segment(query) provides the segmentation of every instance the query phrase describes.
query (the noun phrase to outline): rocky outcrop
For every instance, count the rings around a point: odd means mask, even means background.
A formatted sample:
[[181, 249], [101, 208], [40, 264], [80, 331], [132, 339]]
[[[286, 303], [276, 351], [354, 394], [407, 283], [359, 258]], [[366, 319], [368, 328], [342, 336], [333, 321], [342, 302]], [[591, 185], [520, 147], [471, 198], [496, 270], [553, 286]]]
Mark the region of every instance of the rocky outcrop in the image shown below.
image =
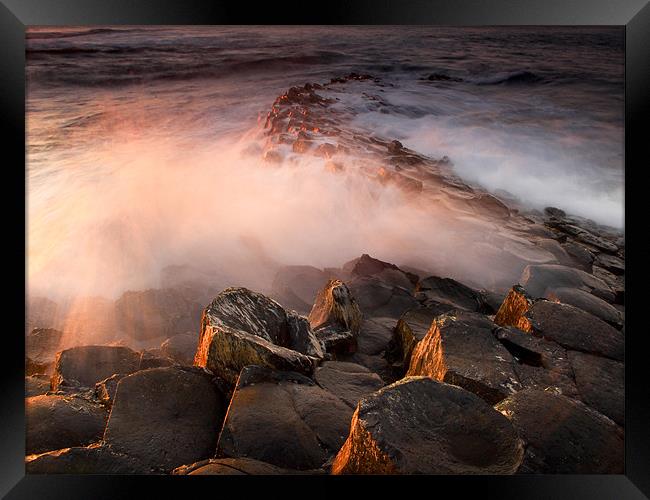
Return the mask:
[[219, 431], [226, 409], [224, 399], [210, 375], [198, 368], [177, 366], [144, 370], [125, 377], [119, 381], [112, 408], [104, 436], [104, 441], [114, 452], [126, 455], [134, 461], [141, 472], [166, 473], [181, 465], [198, 461], [214, 455]]
[[347, 286], [340, 280], [334, 279], [328, 281], [324, 288], [319, 291], [309, 316], [309, 323], [318, 339], [323, 343], [329, 352], [354, 352], [356, 348], [356, 340], [361, 327], [362, 317], [361, 312], [355, 300]]
[[528, 389], [512, 395], [494, 407], [511, 420], [527, 449], [519, 473], [570, 474], [622, 474], [624, 461], [624, 441], [622, 429], [605, 416], [577, 401], [550, 391], [543, 391]]
[[458, 386], [476, 394], [492, 404], [520, 389], [521, 385], [514, 371], [512, 354], [495, 338], [492, 332], [497, 326], [483, 315], [464, 311], [454, 310], [438, 317], [433, 321], [426, 335], [413, 349], [409, 366], [406, 376], [426, 376]]
[[516, 471], [522, 459], [523, 448], [511, 424], [480, 398], [458, 387], [435, 381], [428, 377], [407, 377], [361, 400], [352, 418], [349, 437], [333, 461], [332, 474], [510, 474]]
[[248, 366], [242, 370], [219, 438], [218, 452], [229, 457], [247, 457], [269, 463], [279, 467], [301, 470], [315, 469], [321, 466], [338, 451], [345, 440], [353, 410], [336, 396], [318, 386], [310, 379], [297, 373], [275, 371], [259, 366]]
[[64, 350], [57, 354], [54, 374], [52, 378], [52, 390], [55, 391], [63, 387], [86, 387], [93, 388], [95, 384], [116, 373], [131, 373], [137, 371], [140, 366], [140, 354], [127, 347], [119, 346], [81, 346]]
[[333, 361], [329, 361], [321, 364], [314, 372], [314, 379], [319, 386], [335, 395], [345, 403], [352, 408], [356, 407], [359, 400], [363, 397], [377, 390], [385, 385], [380, 376], [363, 366], [352, 363]]
[[625, 426], [625, 372], [623, 363], [600, 357], [569, 350], [568, 357], [572, 367], [580, 399], [586, 404], [608, 417], [621, 426]]
[[107, 412], [103, 406], [79, 396], [47, 395], [39, 395], [25, 399], [26, 436], [26, 455], [35, 454], [67, 447], [86, 445], [101, 439], [106, 424]]
[[204, 311], [202, 321], [200, 338], [194, 360], [194, 364], [208, 369], [232, 386], [236, 383], [239, 373], [244, 366], [257, 365], [309, 374], [313, 371], [314, 359], [322, 357], [323, 353], [320, 343], [304, 320], [289, 314], [276, 302], [263, 295], [244, 288], [229, 288], [220, 293]]

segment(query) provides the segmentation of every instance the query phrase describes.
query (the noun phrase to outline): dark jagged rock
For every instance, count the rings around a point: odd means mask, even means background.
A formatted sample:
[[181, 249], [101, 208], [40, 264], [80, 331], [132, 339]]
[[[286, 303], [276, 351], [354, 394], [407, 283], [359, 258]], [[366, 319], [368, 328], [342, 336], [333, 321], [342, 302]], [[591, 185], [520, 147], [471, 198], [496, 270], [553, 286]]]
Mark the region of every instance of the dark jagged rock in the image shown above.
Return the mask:
[[539, 265], [530, 265], [525, 268], [519, 282], [533, 298], [543, 298], [548, 288], [553, 288], [566, 287], [583, 289], [600, 297], [610, 302], [614, 301], [615, 296], [610, 287], [602, 280], [595, 276], [581, 270], [565, 266], [550, 264], [543, 264]]
[[70, 447], [41, 454], [27, 457], [25, 465], [27, 474], [69, 474], [73, 475], [82, 474], [135, 474], [141, 471], [135, 462], [125, 455], [114, 452], [107, 446], [96, 443], [85, 447]]
[[42, 395], [46, 393], [50, 390], [50, 376], [43, 374], [36, 374], [38, 375], [25, 376], [25, 397], [28, 397]]
[[511, 424], [480, 398], [458, 387], [437, 382], [427, 377], [407, 377], [361, 400], [352, 418], [349, 436], [333, 462], [332, 474], [510, 474], [515, 472], [522, 460], [523, 448]]
[[55, 372], [52, 378], [52, 390], [56, 391], [62, 386], [69, 386], [94, 387], [96, 383], [116, 373], [131, 373], [137, 371], [140, 365], [140, 354], [127, 347], [119, 346], [81, 346], [67, 349], [59, 353], [56, 358]]
[[443, 304], [429, 304], [431, 305], [414, 308], [404, 314], [399, 320], [396, 325], [385, 355], [387, 360], [398, 374], [403, 375], [408, 368], [410, 361], [412, 352], [416, 344], [425, 337], [431, 326], [434, 319], [440, 315], [451, 310], [451, 306]]
[[[208, 369], [232, 386], [236, 383], [239, 373], [244, 366], [255, 364], [282, 370], [296, 371], [309, 375], [313, 370], [313, 357], [322, 357], [322, 350], [319, 342], [310, 330], [305, 328], [304, 323], [295, 319], [289, 320], [286, 311], [276, 302], [263, 295], [244, 288], [229, 288], [220, 293], [204, 311], [199, 342], [194, 360], [194, 364]], [[303, 348], [303, 353], [293, 350], [297, 348]], [[300, 331], [292, 331], [296, 326], [300, 326]], [[305, 338], [298, 338], [299, 334], [304, 334]]]
[[548, 341], [512, 327], [498, 328], [493, 332], [495, 336], [511, 354], [514, 360], [513, 367], [522, 388], [528, 388], [545, 389], [549, 387], [557, 388], [563, 394], [569, 397], [578, 397], [578, 391], [574, 380], [573, 371], [565, 349], [554, 342]]
[[325, 344], [328, 351], [334, 349], [338, 352], [353, 352], [356, 348], [356, 340], [361, 327], [362, 315], [355, 299], [350, 292], [349, 288], [340, 280], [334, 279], [328, 281], [324, 288], [319, 292], [309, 315], [309, 323], [318, 338]]
[[544, 300], [540, 300], [534, 303], [526, 315], [531, 325], [534, 334], [555, 342], [568, 349], [581, 351], [611, 358], [619, 361], [624, 359], [624, 337], [620, 332], [600, 319], [586, 312], [572, 306]]
[[377, 390], [385, 385], [381, 377], [361, 365], [350, 363], [334, 361], [323, 362], [314, 372], [314, 379], [318, 385], [336, 396], [352, 408], [356, 407], [359, 400], [363, 397]]
[[210, 457], [214, 454], [219, 430], [226, 408], [223, 396], [217, 388], [211, 376], [201, 369], [186, 367], [169, 367], [143, 370], [119, 380], [112, 408], [103, 439], [116, 452], [127, 455], [136, 462], [141, 472], [169, 472], [176, 467]]
[[526, 450], [524, 460], [518, 472], [522, 473], [569, 474], [623, 474], [624, 442], [622, 429], [611, 420], [581, 403], [550, 391], [543, 391], [528, 389], [512, 395], [494, 407], [511, 420], [526, 445]]
[[219, 438], [218, 452], [230, 457], [247, 457], [266, 462], [279, 467], [301, 470], [313, 469], [322, 466], [343, 444], [349, 425], [352, 409], [331, 393], [318, 386], [310, 379], [294, 372], [280, 372], [257, 366], [248, 366], [242, 370]]
[[95, 386], [95, 397], [101, 402], [109, 407], [112, 405], [119, 381], [128, 374], [115, 374], [99, 382]]
[[193, 333], [176, 335], [165, 340], [160, 347], [161, 353], [165, 356], [183, 365], [191, 366], [195, 355], [198, 341], [197, 335]]
[[26, 337], [25, 343], [26, 351], [26, 375], [41, 374], [51, 374], [54, 368], [55, 356], [58, 351], [64, 334], [59, 330], [51, 328], [34, 328]]
[[279, 302], [286, 308], [290, 308], [302, 313], [308, 314], [310, 310], [318, 292], [324, 285], [327, 281], [328, 277], [327, 273], [317, 268], [310, 266], [285, 266], [278, 271], [272, 283], [272, 290], [273, 298]]
[[451, 278], [441, 278], [436, 276], [432, 276], [419, 281], [415, 290], [417, 298], [422, 301], [430, 301], [451, 306], [451, 307], [475, 312], [485, 312], [486, 308], [483, 303], [481, 295], [476, 291]]
[[623, 321], [621, 313], [614, 307], [605, 301], [583, 290], [572, 288], [553, 288], [547, 290], [545, 297], [550, 300], [557, 301], [574, 306], [595, 316], [615, 327], [619, 329], [623, 326]]
[[513, 359], [510, 353], [491, 333], [497, 327], [494, 323], [480, 314], [454, 310], [437, 317], [433, 322], [427, 334], [413, 349], [409, 366], [406, 376], [429, 376], [437, 380], [460, 386], [493, 404], [520, 389], [521, 385], [513, 369]]
[[623, 363], [574, 351], [569, 351], [568, 356], [575, 375], [576, 384], [582, 401], [586, 404], [615, 421], [619, 425], [624, 426], [625, 394], [624, 382], [625, 378], [625, 372]]
[[101, 439], [106, 424], [107, 412], [103, 406], [78, 396], [48, 395], [41, 395], [27, 398], [25, 402], [26, 432], [26, 455], [33, 454], [74, 446], [86, 445]]
[[191, 294], [184, 293], [183, 289], [151, 289], [143, 291], [129, 291], [124, 293], [115, 303], [116, 318], [118, 327], [124, 333], [135, 339], [142, 340], [156, 338], [164, 338], [188, 331], [197, 331], [199, 327], [202, 307]]
[[171, 472], [175, 475], [283, 475], [324, 473], [324, 471], [300, 471], [278, 467], [261, 461], [243, 457], [239, 458], [221, 458], [204, 460], [190, 465], [182, 466]]

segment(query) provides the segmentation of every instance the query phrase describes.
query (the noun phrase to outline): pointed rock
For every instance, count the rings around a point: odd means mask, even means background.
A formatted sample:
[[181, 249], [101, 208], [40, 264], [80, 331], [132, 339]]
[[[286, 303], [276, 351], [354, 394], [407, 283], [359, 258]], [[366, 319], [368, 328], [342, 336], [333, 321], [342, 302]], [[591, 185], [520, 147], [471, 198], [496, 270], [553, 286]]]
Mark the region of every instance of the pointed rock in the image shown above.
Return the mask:
[[427, 334], [414, 348], [406, 376], [429, 376], [437, 380], [460, 386], [493, 404], [520, 389], [521, 385], [513, 369], [513, 359], [510, 353], [491, 333], [497, 327], [494, 323], [480, 314], [454, 310], [438, 317], [433, 321]]

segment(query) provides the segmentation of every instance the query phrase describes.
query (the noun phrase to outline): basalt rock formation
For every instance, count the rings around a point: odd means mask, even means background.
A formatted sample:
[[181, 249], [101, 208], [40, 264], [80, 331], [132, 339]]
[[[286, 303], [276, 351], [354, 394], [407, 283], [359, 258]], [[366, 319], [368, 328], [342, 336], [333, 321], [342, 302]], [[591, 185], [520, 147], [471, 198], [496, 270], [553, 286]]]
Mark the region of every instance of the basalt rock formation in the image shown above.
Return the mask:
[[230, 457], [249, 457], [284, 468], [303, 470], [318, 468], [339, 450], [348, 431], [352, 408], [338, 397], [317, 385], [314, 381], [298, 373], [274, 371], [260, 366], [248, 366], [241, 371], [219, 439], [218, 453]]
[[309, 375], [314, 369], [314, 360], [323, 356], [323, 351], [319, 341], [314, 335], [304, 319], [288, 314], [281, 305], [263, 295], [244, 288], [229, 288], [220, 293], [203, 312], [199, 342], [194, 360], [194, 364], [208, 369], [233, 387], [242, 368], [248, 365], [259, 365], [281, 370], [295, 371]]
[[352, 418], [349, 436], [332, 463], [332, 474], [512, 474], [519, 467], [523, 454], [523, 447], [510, 423], [480, 398], [456, 386], [438, 382], [428, 377], [407, 377], [361, 400]]
[[141, 472], [169, 473], [176, 467], [211, 457], [216, 447], [218, 434], [226, 409], [224, 398], [214, 382], [213, 377], [201, 369], [192, 367], [167, 367], [140, 371], [123, 378], [118, 383], [112, 408], [103, 439], [111, 451], [131, 457]]
[[494, 407], [511, 420], [525, 444], [526, 450], [523, 462], [518, 472], [523, 473], [571, 474], [623, 474], [623, 431], [611, 420], [581, 403], [552, 391], [542, 391], [529, 389], [516, 393]]

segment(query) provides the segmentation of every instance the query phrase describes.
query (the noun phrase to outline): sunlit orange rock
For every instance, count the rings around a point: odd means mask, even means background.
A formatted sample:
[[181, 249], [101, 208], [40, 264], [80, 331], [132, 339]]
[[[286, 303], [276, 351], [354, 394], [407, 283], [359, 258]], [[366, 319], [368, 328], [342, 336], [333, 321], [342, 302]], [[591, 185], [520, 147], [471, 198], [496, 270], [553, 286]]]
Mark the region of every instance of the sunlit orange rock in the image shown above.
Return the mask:
[[438, 317], [434, 320], [427, 334], [413, 349], [407, 376], [426, 376], [465, 388], [493, 404], [521, 388], [520, 382], [513, 370], [513, 359], [511, 354], [495, 337], [492, 332], [497, 326], [483, 315], [457, 310], [453, 310]]
[[523, 456], [523, 447], [510, 422], [479, 397], [461, 388], [436, 381], [429, 377], [407, 377], [364, 398], [360, 401], [352, 418], [349, 436], [332, 463], [331, 474], [512, 474], [518, 469]]
[[533, 303], [533, 299], [529, 296], [524, 288], [519, 285], [515, 285], [511, 289], [501, 305], [494, 319], [495, 323], [501, 326], [513, 326], [525, 332], [530, 332], [532, 327], [529, 320], [525, 317], [525, 313], [529, 310]]

